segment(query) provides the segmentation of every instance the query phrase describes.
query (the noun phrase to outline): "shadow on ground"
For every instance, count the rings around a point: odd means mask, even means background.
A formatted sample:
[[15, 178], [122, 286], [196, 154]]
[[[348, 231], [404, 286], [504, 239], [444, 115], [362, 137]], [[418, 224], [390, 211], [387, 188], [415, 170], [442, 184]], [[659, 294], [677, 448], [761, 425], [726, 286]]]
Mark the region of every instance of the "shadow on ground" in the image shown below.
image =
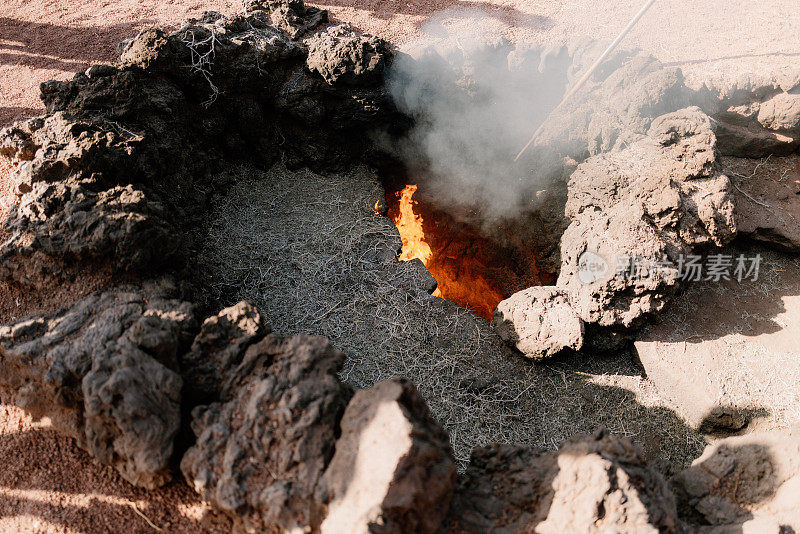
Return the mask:
[[[419, 27], [426, 26], [426, 31], [437, 33], [436, 22], [439, 17], [480, 18], [494, 19], [508, 25], [515, 27], [535, 29], [543, 31], [553, 27], [554, 23], [549, 17], [524, 12], [511, 6], [500, 6], [489, 2], [481, 1], [448, 0], [444, 2], [430, 3], [422, 1], [409, 2], [403, 1], [380, 1], [371, 3], [368, 9], [372, 18], [388, 20], [398, 15], [410, 15], [422, 17], [421, 21], [414, 24]], [[352, 2], [345, 0], [325, 0], [320, 3], [314, 3], [322, 7], [352, 7]]]
[[23, 107], [12, 107], [0, 106], [0, 129], [17, 121], [27, 119], [44, 113], [44, 106], [40, 109]]
[[[227, 532], [231, 529], [227, 519], [211, 512], [177, 473], [175, 481], [156, 491], [134, 487], [122, 479], [113, 468], [100, 465], [68, 438], [47, 429], [34, 427], [14, 421], [21, 425], [22, 431], [0, 433], [0, 452], [3, 468], [0, 472], [0, 531], [15, 531], [119, 532], [122, 528], [134, 532], [150, 532], [155, 531], [148, 521], [163, 531], [180, 532]], [[13, 409], [5, 407], [1, 412], [8, 418], [16, 419]]]
[[94, 62], [107, 61], [115, 56], [117, 44], [124, 39], [134, 36], [140, 28], [154, 22], [151, 18], [104, 26], [83, 27], [79, 26], [66, 26], [0, 17], [0, 64], [24, 65], [36, 68], [48, 67], [71, 71], [78, 70]]

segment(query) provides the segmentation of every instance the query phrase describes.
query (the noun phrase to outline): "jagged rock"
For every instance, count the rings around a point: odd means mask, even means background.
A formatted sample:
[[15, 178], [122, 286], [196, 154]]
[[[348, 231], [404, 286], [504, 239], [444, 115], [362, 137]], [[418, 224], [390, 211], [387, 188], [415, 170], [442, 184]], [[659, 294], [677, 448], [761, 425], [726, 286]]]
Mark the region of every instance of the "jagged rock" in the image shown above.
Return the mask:
[[177, 372], [177, 354], [187, 348], [195, 330], [194, 309], [187, 302], [164, 300], [135, 288], [121, 288], [93, 294], [65, 310], [46, 315], [33, 316], [13, 324], [0, 327], [0, 385], [9, 401], [27, 410], [35, 418], [49, 417], [55, 429], [74, 438], [78, 444], [102, 463], [114, 466], [129, 482], [150, 488], [163, 484], [170, 479], [168, 464], [180, 423], [180, 394], [182, 381]]
[[270, 17], [273, 23], [279, 28], [285, 31], [291, 38], [296, 39], [322, 24], [328, 22], [328, 11], [314, 7], [305, 7], [303, 0], [280, 0], [265, 2], [270, 4]]
[[647, 532], [674, 533], [678, 531], [678, 520], [674, 498], [666, 482], [659, 473], [647, 467], [641, 451], [628, 440], [599, 431], [593, 436], [579, 436], [565, 443], [558, 451], [544, 452], [511, 445], [494, 445], [475, 449], [464, 479], [457, 488], [444, 531], [463, 533], [505, 533], [528, 532], [560, 534], [566, 532]]
[[396, 379], [378, 383], [369, 389], [357, 392], [348, 405], [341, 423], [342, 433], [336, 444], [336, 452], [317, 489], [317, 498], [328, 506], [327, 515], [321, 525], [321, 533], [415, 532], [436, 533], [446, 513], [456, 480], [456, 472], [447, 434], [432, 418], [425, 403], [410, 382]]
[[[125, 136], [98, 121], [77, 120], [60, 111], [48, 117], [28, 120], [24, 123], [0, 131], [0, 147], [4, 154], [22, 161], [12, 175], [16, 194], [21, 195], [30, 191], [36, 182], [52, 182], [65, 179], [71, 175], [81, 175], [86, 178], [95, 173], [113, 172], [117, 169], [126, 170], [127, 160], [134, 151], [139, 140], [131, 136]], [[86, 168], [91, 164], [91, 169]]]
[[693, 462], [692, 466], [673, 477], [672, 482], [683, 516], [694, 523], [718, 527], [707, 532], [770, 532], [789, 532], [800, 527], [800, 440], [778, 432], [769, 432], [727, 438], [707, 447], [702, 456]]
[[9, 237], [0, 246], [0, 280], [13, 281], [23, 286], [38, 287], [57, 282], [66, 269], [76, 264], [84, 268], [92, 262], [100, 262], [118, 271], [156, 271], [179, 258], [180, 239], [167, 219], [165, 211], [161, 204], [148, 199], [144, 192], [129, 185], [95, 193], [81, 185], [51, 184], [39, 183], [14, 207], [2, 227]]
[[[652, 123], [657, 117], [678, 110], [694, 103], [695, 96], [686, 88], [681, 70], [674, 67], [665, 67], [654, 57], [646, 54], [628, 51], [619, 51], [608, 59], [592, 78], [587, 89], [581, 92], [586, 96], [573, 99], [563, 109], [552, 116], [541, 136], [541, 144], [569, 148], [569, 155], [579, 159], [586, 150], [593, 155], [622, 148], [646, 135]], [[569, 43], [563, 52], [571, 59], [571, 66], [567, 72], [571, 86], [607, 46], [604, 42], [582, 38]]]
[[[3, 227], [4, 241], [0, 248], [0, 279], [25, 288], [46, 288], [86, 266], [96, 264], [110, 274], [143, 275], [169, 270], [175, 275], [185, 266], [181, 252], [191, 249], [211, 193], [224, 186], [208, 178], [226, 155], [249, 158], [269, 167], [284, 150], [289, 162], [322, 168], [340, 166], [358, 157], [371, 143], [367, 132], [386, 123], [391, 101], [382, 85], [369, 88], [333, 87], [306, 71], [304, 47], [271, 24], [264, 10], [249, 14], [226, 17], [212, 11], [190, 20], [172, 35], [158, 29], [147, 29], [126, 43], [117, 64], [93, 67], [68, 81], [45, 81], [40, 90], [49, 115], [20, 123], [0, 133], [0, 153], [17, 161], [13, 178], [20, 201]], [[372, 55], [352, 57], [346, 69], [363, 77], [377, 68]], [[276, 2], [270, 8], [283, 7], [313, 18], [319, 11], [296, 2]], [[360, 39], [354, 33], [346, 39]]]
[[162, 485], [171, 479], [168, 465], [173, 452], [173, 442], [179, 430], [182, 379], [179, 375], [131, 343], [123, 343], [128, 346], [119, 348], [105, 360], [96, 359], [91, 370], [82, 380], [85, 409], [85, 425], [87, 448], [101, 463], [114, 466], [124, 478], [137, 485], [152, 488]]
[[328, 10], [305, 6], [303, 0], [244, 0], [243, 4], [246, 13], [262, 10], [268, 13], [272, 24], [287, 33], [292, 39], [296, 39], [307, 33], [322, 24], [328, 22]]
[[146, 28], [124, 46], [119, 57], [119, 64], [124, 68], [131, 68], [143, 70], [154, 69], [158, 67], [166, 68], [169, 62], [167, 58], [171, 48], [168, 33], [158, 28]]
[[181, 469], [188, 482], [204, 499], [231, 516], [239, 527], [248, 532], [275, 531], [291, 531], [319, 525], [322, 510], [314, 495], [317, 485], [333, 455], [335, 439], [339, 432], [339, 422], [350, 394], [350, 389], [336, 378], [346, 356], [333, 348], [325, 338], [301, 335], [285, 339], [271, 334], [247, 349], [243, 361], [225, 376], [220, 391], [221, 401], [194, 409], [192, 427], [198, 442], [183, 457]]
[[570, 179], [566, 213], [572, 221], [562, 237], [561, 253], [562, 263], [557, 286], [568, 292], [572, 306], [584, 321], [606, 327], [627, 328], [637, 326], [647, 317], [659, 313], [677, 290], [681, 282], [679, 268], [681, 258], [701, 245], [725, 245], [736, 233], [730, 180], [718, 170], [711, 120], [696, 107], [658, 117], [653, 123], [647, 137], [624, 150], [592, 157], [579, 166]]
[[780, 93], [767, 101], [762, 103], [759, 107], [757, 118], [758, 122], [764, 127], [775, 131], [792, 132], [800, 134], [800, 94]]
[[308, 53], [306, 64], [311, 71], [319, 74], [329, 84], [341, 84], [357, 86], [374, 84], [381, 81], [385, 67], [391, 62], [392, 54], [388, 43], [381, 38], [355, 33], [346, 23], [330, 28], [307, 39]]
[[500, 336], [510, 345], [516, 348], [526, 356], [538, 360], [552, 356], [565, 349], [579, 350], [583, 344], [584, 328], [583, 323], [572, 308], [567, 295], [556, 287], [544, 286], [536, 286], [519, 292], [499, 303], [494, 313], [493, 325]]
[[[133, 183], [154, 188], [162, 199], [189, 211], [193, 206], [202, 206], [211, 188], [205, 175], [226, 156], [254, 158], [267, 167], [277, 159], [280, 147], [302, 163], [306, 160], [318, 167], [337, 166], [358, 156], [368, 146], [366, 131], [386, 123], [386, 111], [394, 113], [385, 88], [358, 89], [345, 85], [334, 89], [324, 83], [310, 83], [312, 76], [304, 71], [306, 52], [303, 46], [269, 23], [267, 13], [259, 11], [227, 17], [209, 11], [199, 19], [190, 19], [172, 35], [158, 29], [146, 29], [126, 44], [117, 64], [100, 66], [66, 81], [43, 82], [40, 90], [49, 116], [17, 125], [0, 133], [0, 152], [21, 162], [14, 176], [20, 194], [30, 190], [34, 183], [62, 180], [91, 181], [95, 190]], [[365, 80], [384, 65], [384, 54], [352, 54], [339, 74]], [[270, 2], [268, 7], [307, 14], [324, 12], [302, 6], [302, 2]], [[354, 33], [337, 37], [340, 49], [361, 39]], [[363, 42], [378, 45], [384, 42], [365, 37]], [[305, 130], [303, 137], [294, 133]]]
[[21, 161], [28, 161], [33, 159], [38, 148], [33, 138], [34, 132], [43, 126], [44, 119], [40, 118], [36, 118], [20, 122], [4, 129], [0, 130], [0, 155]]
[[205, 320], [198, 335], [194, 341], [190, 352], [182, 356], [181, 363], [182, 374], [185, 381], [185, 393], [192, 404], [207, 403], [218, 399], [223, 378], [240, 364], [247, 348], [261, 339], [272, 330], [270, 326], [265, 324], [260, 313], [252, 304], [243, 301], [221, 311], [216, 315]]

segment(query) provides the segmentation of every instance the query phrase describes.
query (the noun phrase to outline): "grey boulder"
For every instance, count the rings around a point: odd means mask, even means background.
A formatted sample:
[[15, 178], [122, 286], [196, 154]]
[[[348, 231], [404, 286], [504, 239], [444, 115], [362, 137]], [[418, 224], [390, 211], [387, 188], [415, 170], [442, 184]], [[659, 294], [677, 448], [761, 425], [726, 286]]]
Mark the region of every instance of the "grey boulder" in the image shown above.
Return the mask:
[[493, 325], [502, 339], [528, 357], [537, 360], [545, 359], [558, 353], [565, 349], [579, 350], [583, 346], [584, 332], [583, 322], [572, 308], [567, 294], [558, 288], [549, 286], [538, 286], [523, 290], [500, 302], [494, 313]]

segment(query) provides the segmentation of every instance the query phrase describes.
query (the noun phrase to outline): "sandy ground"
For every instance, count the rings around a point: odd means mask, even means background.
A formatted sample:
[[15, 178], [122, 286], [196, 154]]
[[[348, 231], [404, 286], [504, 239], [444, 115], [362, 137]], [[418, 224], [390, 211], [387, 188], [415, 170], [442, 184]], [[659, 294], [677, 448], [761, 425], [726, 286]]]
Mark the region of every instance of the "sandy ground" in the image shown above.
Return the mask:
[[[190, 0], [69, 0], [4, 0], [0, 9], [0, 126], [39, 112], [38, 83], [50, 79], [64, 79], [94, 63], [114, 59], [116, 44], [146, 26], [175, 24], [208, 8], [228, 13], [241, 8], [237, 0], [203, 2]], [[659, 0], [627, 37], [624, 45], [641, 47], [666, 63], [682, 67], [691, 81], [723, 84], [749, 76], [754, 79], [775, 78], [791, 83], [800, 80], [799, 69], [791, 67], [800, 63], [800, 14], [796, 0], [728, 1], [723, 8], [718, 0], [681, 1]], [[330, 10], [333, 20], [349, 22], [360, 29], [401, 44], [465, 27], [474, 33], [481, 29], [516, 40], [560, 44], [575, 35], [612, 39], [641, 5], [643, 0], [424, 0], [329, 0], [313, 4]]]
[[[127, 485], [111, 469], [100, 467], [68, 440], [34, 424], [16, 407], [0, 406], [0, 532], [191, 532], [228, 530], [223, 521], [200, 521], [206, 510], [184, 484], [174, 484], [159, 492], [146, 492]], [[229, 12], [239, 9], [239, 1], [149, 0], [2, 0], [0, 7], [0, 127], [43, 112], [38, 97], [38, 83], [50, 79], [65, 79], [93, 63], [113, 60], [117, 43], [145, 26], [174, 24], [208, 9]], [[796, 0], [734, 1], [702, 0], [691, 2], [660, 0], [628, 37], [626, 46], [639, 46], [669, 64], [683, 67], [691, 85], [706, 83], [722, 88], [749, 78], [753, 83], [774, 78], [790, 87], [800, 79], [796, 66], [800, 61], [800, 14]], [[330, 10], [335, 21], [348, 21], [360, 29], [402, 44], [464, 28], [487, 31], [517, 40], [561, 44], [570, 36], [587, 35], [597, 38], [613, 38], [639, 6], [643, 0], [330, 0], [313, 4]], [[7, 201], [8, 164], [0, 160], [0, 196]], [[0, 217], [5, 216], [5, 203], [0, 201]]]
[[39, 424], [33, 423], [23, 411], [15, 407], [0, 405], [0, 510], [0, 533], [35, 533], [122, 532], [139, 533], [164, 531], [169, 532], [229, 532], [229, 521], [214, 514], [186, 484], [174, 482], [156, 492], [136, 488], [121, 479], [113, 468], [100, 466], [71, 442]]

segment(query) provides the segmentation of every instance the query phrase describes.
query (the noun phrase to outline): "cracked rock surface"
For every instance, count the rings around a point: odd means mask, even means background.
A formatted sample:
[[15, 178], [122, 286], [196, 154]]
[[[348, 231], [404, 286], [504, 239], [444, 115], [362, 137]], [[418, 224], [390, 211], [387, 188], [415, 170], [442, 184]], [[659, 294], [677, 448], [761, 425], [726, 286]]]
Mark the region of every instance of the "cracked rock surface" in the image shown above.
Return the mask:
[[523, 290], [500, 302], [494, 313], [493, 325], [500, 336], [507, 343], [515, 347], [527, 357], [537, 360], [548, 358], [566, 349], [579, 350], [583, 347], [584, 324], [572, 308], [567, 294], [555, 287], [538, 286]]
[[681, 285], [680, 260], [704, 245], [725, 245], [734, 237], [736, 230], [730, 181], [717, 164], [716, 139], [710, 118], [697, 108], [687, 108], [661, 117], [654, 121], [646, 138], [621, 151], [595, 156], [582, 163], [570, 177], [566, 214], [572, 221], [562, 237], [561, 252], [562, 264], [557, 286], [567, 292], [573, 307], [583, 321], [603, 327], [630, 328], [641, 324], [644, 319], [659, 313]]
[[188, 482], [203, 498], [231, 516], [246, 532], [287, 531], [319, 524], [323, 510], [314, 497], [314, 492], [333, 454], [341, 416], [352, 391], [335, 377], [344, 362], [344, 354], [334, 349], [325, 338], [304, 335], [285, 338], [270, 334], [248, 348], [241, 362], [224, 377], [219, 402], [194, 408], [192, 427], [198, 442], [185, 453], [180, 467]]
[[56, 429], [74, 438], [78, 444], [102, 463], [114, 466], [129, 482], [150, 488], [165, 484], [171, 477], [168, 463], [173, 453], [173, 441], [179, 429], [182, 380], [177, 367], [177, 355], [188, 345], [195, 327], [194, 307], [185, 302], [155, 297], [133, 286], [93, 294], [68, 309], [46, 315], [33, 316], [16, 323], [0, 327], [0, 379], [4, 396], [37, 418], [49, 417]]
[[442, 522], [456, 481], [456, 470], [447, 434], [433, 419], [425, 403], [411, 383], [404, 380], [396, 379], [378, 383], [371, 388], [357, 392], [347, 407], [341, 423], [342, 434], [336, 444], [336, 451], [317, 490], [317, 497], [328, 506], [328, 511], [320, 532], [334, 534], [339, 532], [366, 533], [375, 531], [435, 533]]

